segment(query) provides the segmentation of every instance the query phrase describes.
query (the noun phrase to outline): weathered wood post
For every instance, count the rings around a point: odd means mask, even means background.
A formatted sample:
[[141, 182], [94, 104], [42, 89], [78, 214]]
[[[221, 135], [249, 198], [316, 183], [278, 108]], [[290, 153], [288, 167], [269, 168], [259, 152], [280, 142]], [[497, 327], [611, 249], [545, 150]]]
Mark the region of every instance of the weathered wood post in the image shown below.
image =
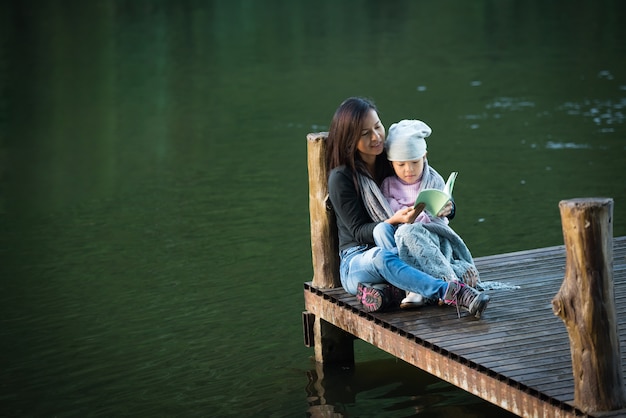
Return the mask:
[[328, 192], [327, 178], [328, 174], [326, 162], [326, 132], [307, 134], [307, 144], [309, 183], [309, 202], [311, 237], [312, 259], [314, 273], [313, 286], [320, 288], [333, 288], [341, 286], [339, 275], [338, 242], [335, 216], [328, 208], [327, 200]]
[[575, 395], [574, 402], [577, 407], [586, 412], [614, 411], [626, 407], [620, 352], [619, 337], [615, 305], [613, 275], [613, 200], [609, 198], [587, 198], [583, 199], [564, 200], [559, 203], [566, 254], [565, 276], [561, 288], [552, 301], [553, 310], [565, 323], [569, 336], [575, 387]]
[[[333, 288], [340, 287], [338, 241], [335, 216], [328, 206], [328, 186], [327, 182], [328, 172], [326, 162], [326, 142], [327, 132], [320, 132], [307, 134], [307, 157], [309, 185], [309, 203], [311, 238], [312, 260], [314, 274], [312, 285], [318, 288]], [[303, 312], [304, 323], [313, 323], [312, 334], [308, 338], [305, 334], [305, 341], [314, 346], [316, 362], [320, 363], [350, 365], [354, 363], [354, 336], [318, 317], [313, 320], [311, 313]]]

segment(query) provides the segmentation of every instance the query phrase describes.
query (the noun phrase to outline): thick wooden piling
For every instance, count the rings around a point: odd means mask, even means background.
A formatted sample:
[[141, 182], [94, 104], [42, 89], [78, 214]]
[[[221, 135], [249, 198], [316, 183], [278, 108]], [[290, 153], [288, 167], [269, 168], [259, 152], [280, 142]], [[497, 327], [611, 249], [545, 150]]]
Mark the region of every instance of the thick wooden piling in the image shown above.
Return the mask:
[[[341, 287], [339, 272], [338, 240], [335, 216], [329, 206], [327, 181], [328, 173], [326, 162], [326, 132], [307, 134], [307, 160], [309, 180], [309, 204], [313, 273], [313, 285], [322, 289], [328, 289]], [[318, 363], [344, 365], [352, 365], [354, 361], [353, 335], [316, 316], [311, 327], [305, 328], [305, 339], [307, 343], [314, 346], [315, 352], [315, 358]], [[303, 316], [304, 322], [311, 323], [311, 313], [304, 311]]]
[[307, 134], [308, 173], [309, 177], [309, 202], [311, 237], [312, 260], [314, 273], [313, 282], [316, 287], [323, 288], [333, 288], [341, 286], [339, 275], [338, 240], [336, 229], [336, 222], [333, 212], [329, 209], [327, 180], [328, 174], [326, 162], [326, 132]]
[[562, 319], [567, 329], [569, 337], [575, 388], [575, 406], [586, 412], [610, 411], [622, 409], [626, 406], [622, 371], [618, 325], [616, 315], [613, 274], [613, 229], [612, 225], [613, 201], [607, 198], [563, 200], [559, 203], [566, 254], [565, 276], [561, 288], [552, 301], [554, 313]]

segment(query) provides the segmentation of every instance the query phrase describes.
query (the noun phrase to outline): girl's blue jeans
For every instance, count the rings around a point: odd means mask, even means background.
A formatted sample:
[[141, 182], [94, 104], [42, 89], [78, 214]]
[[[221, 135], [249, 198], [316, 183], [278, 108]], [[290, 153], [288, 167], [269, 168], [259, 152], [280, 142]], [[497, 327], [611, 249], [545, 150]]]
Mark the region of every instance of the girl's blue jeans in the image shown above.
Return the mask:
[[373, 232], [373, 236], [374, 240], [376, 246], [386, 249], [392, 249], [397, 247], [396, 243], [395, 238], [396, 227], [388, 223], [384, 222], [378, 223]]
[[377, 246], [373, 247], [361, 245], [342, 250], [340, 254], [340, 276], [342, 285], [346, 291], [356, 295], [358, 283], [389, 283], [401, 289], [421, 294], [427, 298], [438, 299], [443, 297], [448, 284], [444, 281], [433, 277], [407, 264], [399, 258], [393, 235], [396, 229], [391, 225], [384, 222], [378, 224], [374, 231], [374, 239]]

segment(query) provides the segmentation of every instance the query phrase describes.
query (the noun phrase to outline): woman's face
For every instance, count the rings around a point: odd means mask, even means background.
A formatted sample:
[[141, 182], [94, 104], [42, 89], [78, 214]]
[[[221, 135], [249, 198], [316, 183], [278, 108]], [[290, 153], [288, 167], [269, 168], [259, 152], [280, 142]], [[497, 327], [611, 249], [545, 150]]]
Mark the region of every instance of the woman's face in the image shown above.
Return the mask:
[[374, 162], [376, 157], [384, 151], [385, 129], [375, 110], [371, 109], [368, 113], [363, 123], [360, 139], [357, 144], [357, 149], [362, 159], [366, 162]]
[[425, 156], [417, 160], [407, 161], [393, 161], [392, 164], [395, 173], [398, 178], [407, 184], [414, 184], [421, 178], [424, 167]]

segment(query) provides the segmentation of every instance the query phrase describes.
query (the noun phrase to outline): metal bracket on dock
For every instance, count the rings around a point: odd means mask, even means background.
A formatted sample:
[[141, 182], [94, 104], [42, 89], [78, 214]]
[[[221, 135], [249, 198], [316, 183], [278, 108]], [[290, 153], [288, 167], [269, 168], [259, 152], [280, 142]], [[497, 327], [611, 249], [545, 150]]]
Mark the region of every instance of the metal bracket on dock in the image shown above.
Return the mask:
[[302, 311], [302, 320], [304, 340], [304, 345], [307, 347], [314, 347], [315, 343], [314, 332], [315, 314], [307, 311]]

